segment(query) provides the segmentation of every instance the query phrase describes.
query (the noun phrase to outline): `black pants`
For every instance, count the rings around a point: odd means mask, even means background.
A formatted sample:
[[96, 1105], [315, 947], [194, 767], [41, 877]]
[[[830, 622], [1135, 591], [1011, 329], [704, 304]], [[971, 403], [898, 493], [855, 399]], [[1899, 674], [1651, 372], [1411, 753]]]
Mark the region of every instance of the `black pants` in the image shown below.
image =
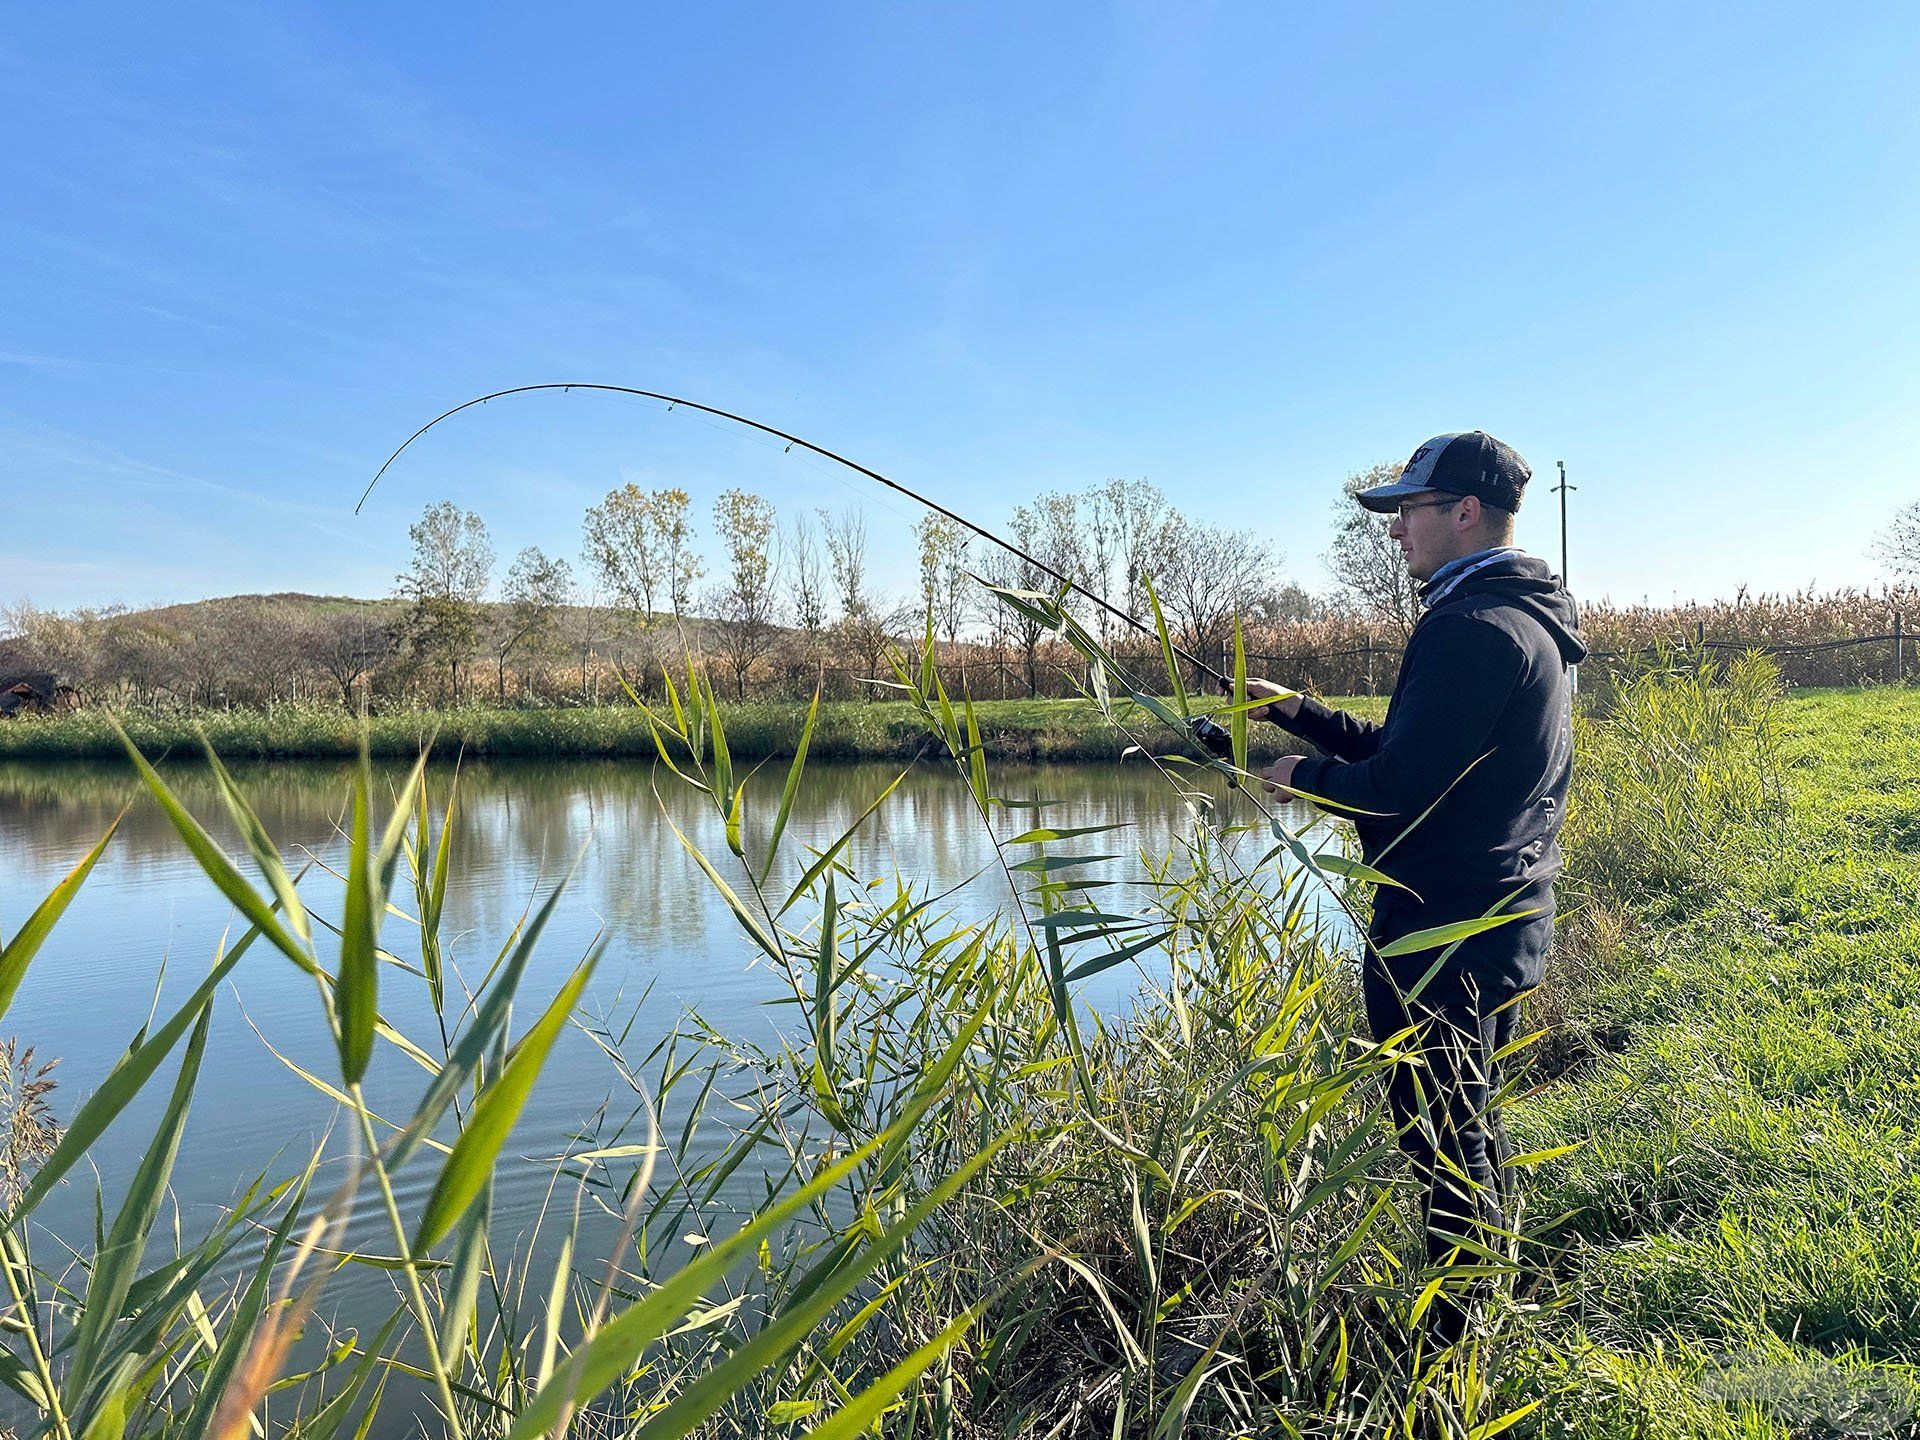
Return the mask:
[[[1422, 1064], [1395, 1064], [1389, 1084], [1390, 1111], [1423, 1192], [1422, 1210], [1429, 1264], [1487, 1265], [1506, 1252], [1508, 1139], [1494, 1097], [1502, 1081], [1493, 1056], [1513, 1038], [1518, 1007], [1526, 991], [1514, 982], [1513, 953], [1538, 959], [1551, 935], [1551, 919], [1518, 923], [1469, 942], [1412, 994], [1435, 953], [1385, 963], [1370, 956], [1363, 975], [1366, 1012], [1374, 1040], [1382, 1042], [1411, 1026], [1420, 1027], [1401, 1045], [1418, 1053]], [[1489, 1288], [1482, 1280], [1470, 1286], [1445, 1286], [1427, 1310], [1426, 1331], [1439, 1344], [1455, 1344], [1465, 1332], [1473, 1297]]]

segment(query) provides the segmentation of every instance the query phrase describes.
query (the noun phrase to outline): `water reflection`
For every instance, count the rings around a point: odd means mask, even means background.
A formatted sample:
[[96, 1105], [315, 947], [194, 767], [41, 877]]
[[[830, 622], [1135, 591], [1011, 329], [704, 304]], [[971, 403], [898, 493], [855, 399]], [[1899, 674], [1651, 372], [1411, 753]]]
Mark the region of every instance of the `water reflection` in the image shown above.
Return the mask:
[[[477, 983], [531, 903], [580, 862], [521, 991], [544, 1002], [598, 936], [608, 941], [587, 1008], [604, 1012], [653, 987], [629, 1048], [641, 1054], [694, 1006], [709, 1025], [752, 1039], [769, 1035], [781, 989], [667, 822], [717, 860], [726, 862], [724, 829], [709, 800], [664, 769], [628, 762], [470, 764], [461, 771], [453, 825], [454, 863], [444, 926], [451, 966]], [[0, 930], [10, 934], [132, 801], [115, 841], [32, 967], [6, 1018], [7, 1031], [62, 1062], [56, 1108], [65, 1117], [90, 1092], [156, 1003], [169, 1010], [196, 984], [235, 917], [125, 766], [0, 765]], [[263, 945], [243, 959], [220, 1003], [176, 1178], [184, 1228], [194, 1231], [254, 1174], [307, 1153], [333, 1108], [268, 1049], [326, 1076], [337, 1068], [310, 981]], [[861, 875], [897, 875], [926, 895], [963, 885], [947, 903], [969, 919], [1004, 907], [1007, 883], [963, 784], [945, 767], [913, 771], [852, 844], [848, 860]], [[1111, 765], [1001, 771], [995, 784], [1010, 799], [1050, 802], [1044, 811], [1011, 810], [1012, 826], [1124, 824], [1126, 830], [1077, 842], [1082, 850], [1119, 854], [1089, 873], [1125, 884], [1142, 880], [1141, 851], [1157, 855], [1195, 824], [1195, 812], [1150, 769]], [[340, 864], [348, 768], [332, 763], [273, 763], [237, 768], [240, 784], [291, 863]], [[808, 858], [803, 847], [830, 845], [899, 772], [881, 765], [816, 765], [804, 781], [773, 883], [783, 895]], [[607, 1061], [584, 1037], [570, 1034], [557, 1050], [523, 1120], [521, 1154], [553, 1154], [610, 1091]], [[94, 1149], [112, 1203], [156, 1123], [167, 1087], [156, 1083]], [[236, 857], [241, 846], [205, 769], [183, 764], [165, 772], [187, 806]], [[503, 1166], [495, 1213], [502, 1238], [530, 1222], [545, 1190], [541, 1166]], [[391, 968], [382, 975], [382, 1011], [403, 1030], [426, 1037], [436, 1024], [419, 981]], [[386, 1051], [367, 1081], [374, 1106], [404, 1116], [420, 1093], [421, 1072]], [[785, 774], [773, 764], [754, 779], [745, 832], [748, 856], [761, 855]], [[84, 1225], [91, 1210], [91, 1177], [79, 1177], [42, 1212], [57, 1229]], [[1088, 982], [1081, 998], [1105, 1008], [1124, 1004], [1139, 975], [1122, 965]], [[342, 1277], [341, 1303], [385, 1307], [384, 1280], [376, 1273]], [[1212, 781], [1216, 824], [1256, 820], [1247, 801]], [[303, 886], [317, 914], [336, 915], [338, 884], [317, 870]], [[404, 921], [389, 920], [385, 943], [404, 958], [414, 949]], [[453, 773], [438, 768], [430, 774], [436, 823]], [[387, 793], [404, 779], [404, 767], [381, 766], [376, 783]], [[415, 1165], [406, 1184], [424, 1187], [432, 1174]]]

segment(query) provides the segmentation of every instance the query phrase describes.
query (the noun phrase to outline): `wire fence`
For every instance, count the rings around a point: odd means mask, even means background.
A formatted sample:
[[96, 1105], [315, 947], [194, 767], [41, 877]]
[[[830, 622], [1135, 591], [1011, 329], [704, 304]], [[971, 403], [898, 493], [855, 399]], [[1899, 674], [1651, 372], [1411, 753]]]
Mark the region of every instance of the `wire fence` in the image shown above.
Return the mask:
[[[1788, 685], [1804, 687], [1912, 684], [1920, 664], [1912, 653], [1914, 637], [1897, 616], [1889, 631], [1804, 642], [1781, 642], [1762, 637], [1709, 635], [1702, 624], [1691, 634], [1668, 635], [1648, 643], [1592, 650], [1581, 668], [1583, 684], [1608, 684], [1619, 675], [1650, 663], [1656, 654], [1732, 654], [1755, 651], [1773, 658]], [[1404, 645], [1378, 642], [1332, 648], [1270, 650], [1247, 654], [1248, 673], [1321, 694], [1380, 695], [1392, 693], [1404, 655]], [[1017, 655], [949, 657], [938, 666], [949, 689], [981, 699], [1061, 698], [1085, 693], [1085, 669], [1076, 657], [1043, 646], [1031, 659]], [[786, 678], [810, 694], [816, 683], [829, 699], [877, 693], [868, 673], [856, 667], [823, 663]], [[1116, 656], [1139, 689], [1162, 694], [1169, 688], [1158, 650], [1122, 651]], [[1232, 673], [1231, 649], [1225, 648], [1211, 662], [1223, 673]], [[1198, 689], [1212, 685], [1209, 678], [1189, 673], [1185, 682]]]

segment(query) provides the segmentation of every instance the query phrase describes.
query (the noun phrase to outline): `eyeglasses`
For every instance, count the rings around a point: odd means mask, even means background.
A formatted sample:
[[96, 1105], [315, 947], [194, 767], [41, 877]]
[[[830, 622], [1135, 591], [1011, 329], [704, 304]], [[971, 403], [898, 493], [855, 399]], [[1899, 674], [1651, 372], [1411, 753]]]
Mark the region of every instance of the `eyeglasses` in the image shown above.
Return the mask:
[[1458, 504], [1462, 496], [1449, 496], [1438, 499], [1403, 503], [1397, 507], [1397, 518], [1405, 520], [1410, 512], [1424, 508], [1433, 508]]

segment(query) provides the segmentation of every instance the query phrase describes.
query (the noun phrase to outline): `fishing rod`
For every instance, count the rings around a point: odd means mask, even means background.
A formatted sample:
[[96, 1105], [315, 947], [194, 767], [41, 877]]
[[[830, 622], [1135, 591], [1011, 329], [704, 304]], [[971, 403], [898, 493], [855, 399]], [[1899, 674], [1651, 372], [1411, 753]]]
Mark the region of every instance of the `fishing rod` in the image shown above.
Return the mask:
[[[681, 397], [628, 386], [589, 382], [545, 382], [501, 389], [456, 405], [419, 428], [386, 459], [355, 505], [356, 515], [387, 470], [416, 441], [444, 421], [468, 409], [505, 397], [544, 391], [588, 391], [629, 395], [666, 403], [669, 409], [684, 407], [767, 434], [785, 442], [789, 451], [796, 446], [847, 468], [921, 504], [1016, 557], [1141, 633], [1158, 637], [1158, 631], [1008, 541], [932, 499], [868, 467], [820, 445], [750, 417]], [[1232, 679], [1178, 645], [1171, 645], [1174, 654], [1231, 691]], [[1196, 735], [1211, 749], [1218, 742], [1195, 726]]]

